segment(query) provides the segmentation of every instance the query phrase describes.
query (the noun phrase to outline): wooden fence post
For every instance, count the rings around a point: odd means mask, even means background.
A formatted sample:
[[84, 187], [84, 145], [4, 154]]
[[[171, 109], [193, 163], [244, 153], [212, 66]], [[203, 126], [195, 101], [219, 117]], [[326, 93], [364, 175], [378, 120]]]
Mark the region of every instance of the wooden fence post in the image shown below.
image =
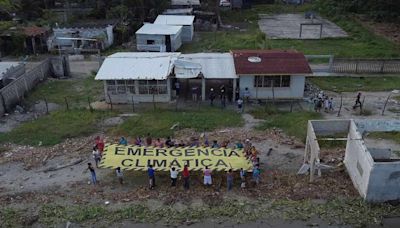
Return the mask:
[[47, 99], [45, 98], [44, 98], [46, 109], [46, 114], [49, 114], [48, 103]]
[[93, 107], [91, 106], [90, 97], [87, 98], [90, 111], [91, 112], [93, 112]]
[[360, 105], [360, 115], [362, 115], [363, 111], [364, 104], [365, 100], [365, 96], [364, 95], [362, 103]]
[[343, 101], [343, 96], [341, 95], [340, 105], [337, 115], [337, 117], [339, 117], [341, 112]]
[[69, 106], [68, 102], [67, 97], [64, 97], [64, 98], [66, 105], [66, 109], [69, 110]]
[[113, 109], [113, 104], [111, 98], [111, 97], [107, 92], [107, 95], [109, 99], [110, 103], [110, 108], [112, 112]]

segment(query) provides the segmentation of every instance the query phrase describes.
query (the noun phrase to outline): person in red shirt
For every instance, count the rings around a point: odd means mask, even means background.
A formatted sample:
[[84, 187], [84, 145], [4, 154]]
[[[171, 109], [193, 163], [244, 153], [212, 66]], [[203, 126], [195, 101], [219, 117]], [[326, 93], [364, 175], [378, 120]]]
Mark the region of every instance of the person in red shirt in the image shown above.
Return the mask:
[[96, 145], [98, 150], [99, 150], [100, 155], [101, 155], [104, 149], [104, 140], [99, 136], [97, 136], [95, 140]]
[[189, 170], [187, 165], [185, 165], [183, 170], [182, 174], [184, 181], [184, 187], [187, 191], [189, 188], [189, 176], [190, 178]]

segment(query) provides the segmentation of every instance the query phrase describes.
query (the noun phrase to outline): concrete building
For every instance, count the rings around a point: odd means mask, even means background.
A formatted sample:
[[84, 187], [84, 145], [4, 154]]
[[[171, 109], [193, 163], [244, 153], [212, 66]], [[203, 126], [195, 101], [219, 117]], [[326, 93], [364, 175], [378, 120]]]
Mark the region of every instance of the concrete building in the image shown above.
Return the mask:
[[166, 52], [173, 52], [177, 50], [181, 47], [182, 43], [182, 26], [177, 26], [161, 24], [145, 24], [136, 32], [137, 50], [139, 51], [143, 51]]
[[25, 73], [25, 65], [19, 62], [0, 62], [0, 89], [7, 85], [17, 78]]
[[104, 81], [104, 86], [106, 101], [114, 103], [151, 102], [168, 102], [171, 98], [171, 82], [169, 77], [171, 74], [173, 69], [173, 65], [179, 54], [180, 53], [163, 53], [141, 52], [122, 52], [111, 55], [105, 59], [94, 80], [100, 80]]
[[188, 98], [191, 96], [192, 91], [190, 91], [193, 86], [199, 87], [199, 96], [203, 101], [209, 98], [209, 94], [212, 87], [217, 95], [219, 95], [219, 86], [224, 85], [225, 87], [227, 100], [232, 100], [235, 95], [234, 93], [237, 87], [237, 77], [233, 60], [231, 53], [198, 53], [194, 54], [181, 54], [175, 64], [174, 72], [176, 80], [178, 80], [182, 86], [181, 93]]
[[312, 73], [311, 69], [304, 55], [301, 53], [294, 51], [268, 50], [236, 50], [232, 51], [236, 73], [239, 77], [240, 91], [242, 95], [247, 88], [250, 92], [250, 99], [302, 99], [304, 94], [305, 78], [308, 75]]
[[200, 8], [201, 4], [200, 5], [200, 0], [171, 0], [171, 8]]
[[[310, 181], [314, 180], [317, 169], [318, 175], [322, 177], [320, 154], [319, 140], [346, 140], [346, 147], [344, 163], [348, 173], [355, 187], [363, 198], [369, 202], [382, 202], [394, 200], [400, 200], [400, 193], [399, 189], [400, 183], [400, 159], [392, 153], [392, 151], [389, 144], [386, 148], [376, 148], [375, 144], [370, 145], [366, 142], [365, 137], [366, 133], [375, 132], [396, 132], [400, 131], [400, 121], [396, 120], [369, 120], [315, 120], [309, 121], [308, 126], [304, 160], [306, 164], [310, 166]], [[348, 136], [345, 138], [332, 138], [332, 135], [344, 134]]]
[[181, 34], [182, 42], [191, 42], [193, 38], [194, 32], [194, 28], [193, 23], [195, 18], [194, 16], [184, 15], [159, 15], [154, 22], [154, 24], [171, 25], [178, 26], [182, 26], [182, 32]]
[[[53, 28], [53, 35], [48, 38], [47, 45], [50, 51], [56, 51], [60, 49], [70, 53], [74, 53], [80, 49], [99, 49], [103, 50], [109, 47], [113, 44], [114, 40], [113, 30], [115, 26], [111, 25], [108, 25], [103, 27], [85, 27], [63, 28]], [[92, 39], [95, 41], [84, 40], [86, 39]]]

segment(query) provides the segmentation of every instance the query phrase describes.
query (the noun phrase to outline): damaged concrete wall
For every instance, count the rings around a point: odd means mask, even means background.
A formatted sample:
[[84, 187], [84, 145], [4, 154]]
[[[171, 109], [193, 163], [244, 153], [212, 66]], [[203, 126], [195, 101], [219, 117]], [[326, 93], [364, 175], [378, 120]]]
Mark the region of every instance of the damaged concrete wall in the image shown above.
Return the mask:
[[314, 120], [313, 119], [312, 124], [314, 130], [317, 135], [332, 135], [340, 133], [347, 133], [349, 129], [350, 121], [348, 120]]
[[400, 131], [400, 121], [398, 120], [356, 120], [354, 121], [356, 124], [359, 132], [362, 134], [365, 132], [383, 132]]
[[370, 202], [381, 202], [400, 199], [400, 193], [399, 189], [400, 183], [400, 161], [394, 161], [390, 162], [375, 162], [372, 170], [370, 176], [368, 184], [367, 193], [365, 199]]
[[347, 169], [349, 175], [354, 185], [359, 192], [362, 197], [366, 198], [369, 180], [371, 169], [372, 171], [374, 161], [362, 139], [361, 134], [357, 131], [357, 127], [353, 121], [351, 121], [348, 136], [345, 155], [344, 163]]

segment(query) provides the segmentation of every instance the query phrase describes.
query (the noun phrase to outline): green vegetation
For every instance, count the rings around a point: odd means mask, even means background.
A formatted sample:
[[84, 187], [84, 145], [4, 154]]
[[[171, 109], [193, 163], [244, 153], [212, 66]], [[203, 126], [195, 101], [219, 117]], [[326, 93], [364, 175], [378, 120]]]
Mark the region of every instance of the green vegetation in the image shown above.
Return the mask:
[[[230, 200], [213, 203], [212, 207], [187, 208], [182, 210], [177, 210], [169, 206], [163, 206], [157, 209], [153, 210], [143, 204], [123, 206], [114, 209], [106, 208], [105, 206], [85, 205], [75, 206], [48, 204], [40, 206], [38, 214], [39, 216], [39, 223], [48, 226], [63, 223], [67, 221], [83, 224], [92, 224], [98, 222], [111, 224], [126, 220], [130, 220], [134, 222], [145, 223], [163, 222], [167, 224], [178, 225], [188, 221], [199, 222], [206, 218], [212, 218], [227, 219], [240, 223], [252, 221], [263, 218], [306, 221], [313, 217], [318, 217], [330, 223], [340, 225], [345, 224], [357, 227], [365, 226], [371, 224], [379, 224], [384, 216], [396, 216], [400, 215], [400, 208], [385, 204], [372, 205], [367, 203], [360, 199], [336, 199], [328, 201], [323, 204], [314, 203], [308, 200], [301, 200], [297, 201], [289, 200], [276, 200], [260, 199], [255, 202], [243, 202], [235, 200]], [[0, 210], [0, 225], [4, 225], [11, 224], [15, 226], [22, 225], [23, 212], [21, 210], [4, 208]], [[14, 216], [20, 214], [20, 216]]]
[[34, 90], [28, 96], [26, 101], [30, 104], [32, 104], [39, 100], [46, 98], [48, 102], [55, 103], [61, 105], [65, 105], [65, 96], [67, 99], [70, 107], [88, 107], [88, 98], [92, 102], [98, 99], [103, 93], [103, 85], [102, 81], [98, 81], [94, 80], [95, 75], [93, 75], [84, 79], [55, 80], [49, 80], [41, 84]]
[[368, 137], [383, 139], [386, 139], [391, 140], [395, 142], [400, 144], [400, 132], [370, 132], [368, 135]]
[[333, 54], [337, 57], [361, 57], [365, 58], [370, 57], [396, 57], [400, 56], [400, 48], [390, 41], [382, 37], [375, 35], [369, 31], [350, 17], [346, 18], [338, 18], [333, 21], [349, 33], [350, 37], [342, 39], [334, 39], [334, 38], [318, 40], [264, 39], [261, 38], [257, 22], [259, 13], [269, 13], [302, 12], [307, 10], [312, 6], [308, 5], [299, 8], [291, 7], [285, 8], [287, 5], [273, 4], [269, 5], [255, 5], [252, 9], [244, 10], [238, 12], [234, 11], [221, 12], [222, 21], [227, 24], [232, 24], [247, 29], [247, 31], [237, 31], [199, 32], [199, 41], [190, 43], [183, 46], [183, 52], [204, 52], [217, 51], [221, 52], [236, 49], [295, 49], [306, 54]]
[[24, 123], [10, 132], [8, 133], [0, 134], [0, 143], [10, 142], [20, 144], [36, 145], [40, 144], [45, 146], [58, 144], [65, 139], [90, 134], [96, 132], [99, 127], [98, 122], [108, 116], [112, 115], [113, 113], [97, 111], [91, 112], [87, 110], [82, 109], [78, 110], [62, 111], [57, 111], [33, 121]]
[[136, 136], [142, 136], [150, 132], [152, 133], [154, 137], [165, 137], [173, 135], [174, 130], [170, 129], [174, 124], [178, 124], [179, 129], [191, 128], [199, 132], [213, 130], [222, 127], [236, 127], [244, 125], [240, 114], [236, 112], [228, 110], [222, 110], [218, 108], [202, 107], [201, 109], [195, 110], [186, 110], [177, 112], [168, 110], [147, 111], [143, 112], [138, 116], [131, 117], [127, 121], [111, 130], [112, 134]]
[[382, 76], [380, 77], [357, 77], [359, 78], [353, 77], [320, 77], [310, 78], [309, 80], [323, 90], [341, 92], [347, 92], [368, 91], [389, 91], [400, 88], [400, 77], [390, 77]]
[[286, 134], [290, 136], [294, 136], [301, 140], [305, 141], [307, 130], [307, 126], [308, 120], [321, 119], [321, 114], [319, 113], [303, 111], [297, 112], [292, 112], [280, 111], [276, 109], [266, 108], [260, 108], [252, 111], [251, 110], [251, 114], [256, 118], [266, 120], [261, 125], [256, 128], [259, 130], [264, 130], [274, 128], [278, 128], [283, 130]]

